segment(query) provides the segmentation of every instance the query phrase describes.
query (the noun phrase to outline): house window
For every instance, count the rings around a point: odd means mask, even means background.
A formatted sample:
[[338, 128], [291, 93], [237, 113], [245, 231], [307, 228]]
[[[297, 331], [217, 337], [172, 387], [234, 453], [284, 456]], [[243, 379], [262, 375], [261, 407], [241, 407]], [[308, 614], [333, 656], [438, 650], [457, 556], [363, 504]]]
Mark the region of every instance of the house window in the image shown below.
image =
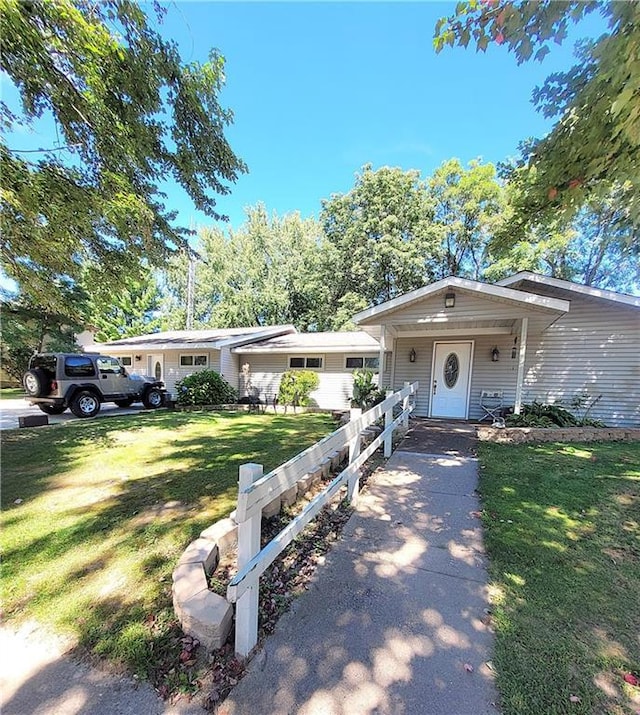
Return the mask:
[[379, 356], [372, 357], [356, 356], [347, 356], [345, 359], [345, 365], [346, 369], [357, 369], [364, 368], [373, 370], [377, 370], [379, 367]]
[[294, 357], [289, 357], [289, 369], [312, 369], [321, 370], [323, 367], [323, 356], [296, 356]]
[[206, 367], [208, 363], [208, 357], [205, 353], [200, 355], [180, 355], [180, 367], [190, 367], [195, 366]]
[[120, 356], [119, 360], [122, 366], [128, 367], [132, 366], [132, 357], [130, 356]]

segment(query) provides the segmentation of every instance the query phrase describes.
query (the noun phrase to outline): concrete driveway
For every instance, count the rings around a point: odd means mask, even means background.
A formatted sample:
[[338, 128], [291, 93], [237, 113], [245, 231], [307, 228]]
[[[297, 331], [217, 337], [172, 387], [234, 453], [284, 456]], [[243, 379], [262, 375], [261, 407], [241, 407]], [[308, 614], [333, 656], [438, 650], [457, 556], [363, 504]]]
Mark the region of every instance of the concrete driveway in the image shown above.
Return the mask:
[[[0, 400], [0, 430], [15, 429], [19, 427], [18, 417], [32, 415], [42, 415], [43, 413], [35, 406], [30, 405], [23, 398], [16, 399], [4, 399]], [[102, 405], [97, 418], [112, 416], [120, 416], [128, 414], [135, 414], [147, 411], [142, 405], [134, 405], [129, 408], [118, 408], [114, 403], [106, 403]], [[49, 420], [49, 424], [55, 424], [72, 420], [81, 421], [87, 420], [80, 420], [68, 410], [60, 415], [48, 416]]]

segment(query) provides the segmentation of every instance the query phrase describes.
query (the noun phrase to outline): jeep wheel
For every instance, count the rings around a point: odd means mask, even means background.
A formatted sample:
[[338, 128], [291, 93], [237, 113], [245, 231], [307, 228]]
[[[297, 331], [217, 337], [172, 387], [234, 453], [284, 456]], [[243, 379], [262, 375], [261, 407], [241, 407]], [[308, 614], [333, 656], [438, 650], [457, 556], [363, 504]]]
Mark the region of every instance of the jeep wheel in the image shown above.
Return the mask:
[[47, 376], [45, 372], [40, 368], [36, 368], [27, 371], [23, 377], [23, 383], [25, 390], [30, 397], [38, 397], [46, 394]]
[[163, 395], [162, 391], [157, 388], [152, 387], [147, 391], [143, 397], [143, 403], [146, 408], [155, 409], [161, 407], [163, 403]]
[[83, 390], [74, 395], [70, 407], [74, 415], [80, 418], [89, 418], [95, 416], [100, 410], [100, 401], [94, 393], [87, 390]]
[[63, 405], [38, 404], [38, 408], [43, 412], [49, 415], [57, 415], [62, 414], [65, 410], [67, 408]]
[[134, 400], [133, 398], [125, 398], [127, 399], [114, 400], [115, 404], [120, 408], [126, 408], [130, 407]]

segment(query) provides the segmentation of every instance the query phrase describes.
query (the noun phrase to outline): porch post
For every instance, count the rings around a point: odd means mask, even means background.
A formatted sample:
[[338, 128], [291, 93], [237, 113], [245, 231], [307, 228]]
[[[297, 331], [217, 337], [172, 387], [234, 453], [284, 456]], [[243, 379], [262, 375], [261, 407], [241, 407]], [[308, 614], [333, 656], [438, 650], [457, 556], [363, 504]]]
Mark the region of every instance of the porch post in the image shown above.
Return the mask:
[[378, 388], [380, 391], [383, 387], [384, 375], [384, 358], [386, 342], [385, 326], [381, 324], [380, 345], [379, 356], [378, 379]]
[[518, 362], [517, 379], [515, 397], [514, 414], [521, 414], [523, 383], [526, 353], [528, 324], [528, 317], [524, 317], [521, 324], [519, 356]]

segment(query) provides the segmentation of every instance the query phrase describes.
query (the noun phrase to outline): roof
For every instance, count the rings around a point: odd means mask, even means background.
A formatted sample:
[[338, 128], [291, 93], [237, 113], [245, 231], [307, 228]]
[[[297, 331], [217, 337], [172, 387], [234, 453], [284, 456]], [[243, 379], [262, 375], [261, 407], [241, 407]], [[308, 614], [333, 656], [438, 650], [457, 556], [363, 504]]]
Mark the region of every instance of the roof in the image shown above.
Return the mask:
[[552, 312], [563, 313], [569, 311], [569, 305], [567, 301], [512, 289], [496, 285], [451, 276], [393, 299], [367, 309], [356, 314], [353, 319], [356, 324], [372, 324], [392, 312], [450, 289], [466, 290], [484, 297], [502, 300], [529, 307], [542, 309]]
[[363, 331], [353, 331], [351, 332], [319, 332], [286, 334], [235, 348], [232, 352], [245, 354], [250, 353], [341, 353], [345, 352], [362, 353], [378, 353], [381, 345], [372, 337]]
[[219, 349], [223, 347], [234, 347], [244, 343], [289, 333], [296, 333], [296, 328], [291, 325], [279, 326], [198, 330], [182, 330], [161, 332], [125, 338], [109, 342], [92, 345], [91, 349], [110, 350], [127, 348], [133, 350], [196, 349]]
[[499, 281], [497, 285], [506, 286], [514, 286], [529, 283], [533, 285], [544, 285], [564, 291], [576, 293], [588, 297], [610, 301], [638, 308], [640, 305], [640, 297], [637, 297], [616, 292], [575, 283], [569, 281], [546, 276], [528, 271], [523, 271]]

